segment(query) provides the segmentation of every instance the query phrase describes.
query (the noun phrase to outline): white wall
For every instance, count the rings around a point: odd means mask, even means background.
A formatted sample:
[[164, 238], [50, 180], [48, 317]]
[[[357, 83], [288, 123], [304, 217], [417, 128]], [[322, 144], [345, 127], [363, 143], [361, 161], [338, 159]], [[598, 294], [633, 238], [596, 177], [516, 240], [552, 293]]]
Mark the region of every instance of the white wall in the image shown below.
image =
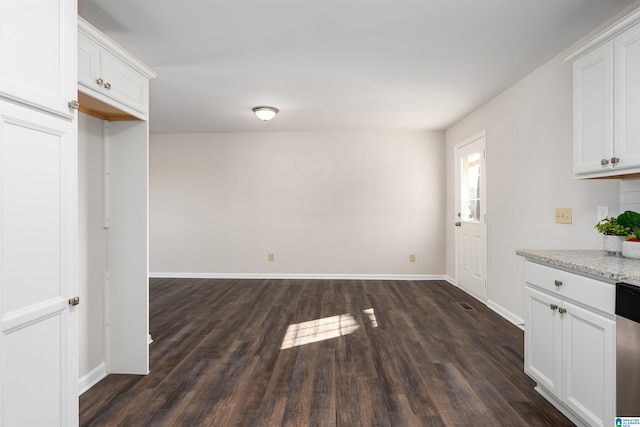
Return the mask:
[[[445, 275], [444, 232], [445, 173], [444, 132], [323, 132], [207, 134], [151, 134], [150, 156], [150, 275], [224, 276], [260, 274], [283, 275]], [[416, 253], [416, 263], [409, 263], [409, 253]], [[275, 254], [274, 262], [267, 262], [267, 253]]]
[[[483, 130], [487, 131], [488, 245], [488, 304], [517, 322], [523, 318], [523, 260], [515, 254], [516, 249], [602, 249], [602, 238], [594, 229], [597, 206], [608, 206], [610, 215], [617, 214], [620, 204], [619, 180], [573, 180], [572, 175], [572, 133], [571, 66], [556, 57], [446, 131], [447, 182], [447, 275], [455, 278], [455, 230], [453, 156], [455, 144]], [[573, 221], [571, 225], [555, 224], [553, 211], [557, 207], [569, 207], [573, 209]]]
[[106, 233], [102, 226], [102, 121], [84, 114], [78, 114], [79, 172], [79, 255], [78, 263], [79, 273], [79, 295], [81, 303], [78, 307], [79, 317], [79, 375], [82, 380], [105, 361], [104, 336], [104, 305], [103, 301], [104, 273], [106, 269]]

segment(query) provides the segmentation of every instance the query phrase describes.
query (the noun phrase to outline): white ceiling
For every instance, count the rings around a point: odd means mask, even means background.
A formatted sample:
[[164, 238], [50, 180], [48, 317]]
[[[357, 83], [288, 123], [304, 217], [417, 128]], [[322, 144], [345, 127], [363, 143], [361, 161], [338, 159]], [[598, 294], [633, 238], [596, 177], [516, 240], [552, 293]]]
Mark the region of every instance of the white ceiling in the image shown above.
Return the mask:
[[[301, 131], [383, 129], [404, 130], [445, 129], [559, 53], [634, 1], [630, 0], [327, 0], [315, 2], [296, 0], [79, 0], [79, 14], [160, 74], [151, 85], [151, 132], [192, 132]], [[260, 122], [251, 112], [252, 106], [267, 105], [278, 107], [281, 113], [270, 122]]]

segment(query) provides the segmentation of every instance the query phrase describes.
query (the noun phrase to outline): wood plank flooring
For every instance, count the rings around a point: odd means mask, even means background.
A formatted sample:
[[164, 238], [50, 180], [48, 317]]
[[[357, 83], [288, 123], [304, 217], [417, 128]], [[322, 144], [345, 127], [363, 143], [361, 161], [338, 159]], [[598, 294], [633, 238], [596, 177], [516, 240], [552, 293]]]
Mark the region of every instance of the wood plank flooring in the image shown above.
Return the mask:
[[[460, 290], [442, 281], [363, 281], [153, 279], [150, 283], [150, 327], [154, 342], [150, 348], [151, 373], [147, 376], [110, 375], [80, 397], [81, 424], [85, 426], [495, 426], [570, 426], [574, 425], [533, 390], [534, 384], [523, 372], [523, 332]], [[297, 335], [320, 341], [281, 349], [288, 326], [323, 318], [328, 324], [298, 331]], [[358, 329], [350, 332], [345, 326], [354, 321]], [[321, 340], [321, 335], [337, 334], [344, 335]], [[473, 309], [465, 309], [457, 303], [466, 301]]]

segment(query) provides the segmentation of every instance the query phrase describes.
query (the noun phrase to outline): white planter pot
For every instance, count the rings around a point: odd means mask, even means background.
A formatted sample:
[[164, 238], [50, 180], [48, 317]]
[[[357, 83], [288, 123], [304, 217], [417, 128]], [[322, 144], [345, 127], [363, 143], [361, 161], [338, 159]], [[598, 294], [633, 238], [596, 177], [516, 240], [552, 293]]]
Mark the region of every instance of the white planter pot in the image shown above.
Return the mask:
[[603, 246], [604, 250], [611, 254], [619, 255], [622, 251], [622, 245], [625, 240], [625, 236], [603, 235]]
[[622, 255], [627, 258], [640, 259], [640, 242], [624, 241], [622, 245]]

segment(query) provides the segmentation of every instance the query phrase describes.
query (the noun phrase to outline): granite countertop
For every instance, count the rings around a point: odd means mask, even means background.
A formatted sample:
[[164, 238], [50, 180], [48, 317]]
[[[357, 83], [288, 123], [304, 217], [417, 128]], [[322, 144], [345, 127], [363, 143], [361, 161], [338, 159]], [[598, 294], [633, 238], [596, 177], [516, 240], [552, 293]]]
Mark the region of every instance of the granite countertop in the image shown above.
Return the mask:
[[636, 259], [631, 259], [620, 256], [611, 255], [602, 250], [517, 250], [516, 254], [524, 257], [529, 260], [552, 266], [558, 267], [576, 272], [578, 274], [586, 275], [602, 279], [611, 282], [624, 282], [640, 286], [640, 260]]

